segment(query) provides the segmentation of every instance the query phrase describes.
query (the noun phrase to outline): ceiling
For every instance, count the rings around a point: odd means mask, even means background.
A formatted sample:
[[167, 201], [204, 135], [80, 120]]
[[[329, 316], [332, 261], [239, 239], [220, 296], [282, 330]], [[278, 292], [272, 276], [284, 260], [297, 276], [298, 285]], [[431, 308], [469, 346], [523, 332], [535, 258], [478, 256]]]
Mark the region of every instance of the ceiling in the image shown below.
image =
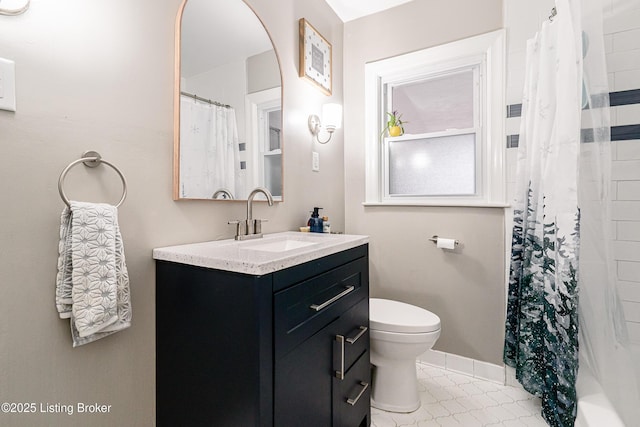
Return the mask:
[[392, 8], [413, 0], [325, 0], [341, 19], [344, 22], [350, 21], [361, 17], [379, 12], [383, 10]]

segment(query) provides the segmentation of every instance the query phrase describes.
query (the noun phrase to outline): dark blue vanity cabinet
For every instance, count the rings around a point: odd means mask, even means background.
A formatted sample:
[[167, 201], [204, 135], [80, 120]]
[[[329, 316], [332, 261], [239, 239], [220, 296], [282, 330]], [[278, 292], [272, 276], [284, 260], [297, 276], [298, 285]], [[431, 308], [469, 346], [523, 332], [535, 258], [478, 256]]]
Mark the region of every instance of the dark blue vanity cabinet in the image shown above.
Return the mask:
[[368, 248], [367, 244], [261, 276], [249, 275], [158, 260], [156, 266], [156, 404], [157, 426], [190, 426], [243, 427], [248, 426], [295, 427], [364, 427], [370, 424], [370, 398]]

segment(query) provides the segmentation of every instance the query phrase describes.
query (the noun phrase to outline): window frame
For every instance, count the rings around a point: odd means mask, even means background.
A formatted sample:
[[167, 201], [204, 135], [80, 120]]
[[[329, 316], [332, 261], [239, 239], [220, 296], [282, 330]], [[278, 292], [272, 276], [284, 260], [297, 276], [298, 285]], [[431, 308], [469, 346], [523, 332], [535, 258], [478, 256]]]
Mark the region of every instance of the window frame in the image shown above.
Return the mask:
[[[420, 200], [424, 198], [431, 199], [441, 197], [451, 198], [456, 197], [461, 197], [473, 199], [480, 199], [483, 188], [482, 169], [482, 154], [483, 138], [482, 131], [483, 117], [482, 101], [485, 95], [483, 91], [483, 64], [482, 57], [470, 58], [469, 62], [456, 68], [440, 70], [426, 75], [422, 73], [398, 80], [394, 78], [381, 80], [383, 99], [382, 116], [385, 117], [387, 112], [393, 111], [393, 99], [391, 94], [394, 88], [402, 85], [436, 79], [471, 71], [473, 79], [473, 110], [472, 127], [415, 134], [407, 134], [397, 137], [385, 137], [382, 146], [382, 184], [383, 188], [382, 201], [388, 202], [402, 200]], [[467, 135], [475, 135], [474, 147], [475, 171], [474, 184], [475, 190], [473, 194], [432, 195], [429, 194], [391, 194], [389, 152], [390, 144], [397, 141], [424, 140], [450, 136]]]
[[[280, 148], [275, 150], [269, 150], [269, 122], [268, 115], [270, 111], [282, 110], [281, 104], [282, 99], [280, 86], [252, 93], [246, 95], [245, 100], [245, 110], [246, 114], [245, 125], [246, 145], [247, 159], [250, 163], [246, 170], [247, 177], [247, 181], [251, 186], [260, 185], [265, 185], [268, 180], [265, 166], [267, 156], [280, 155], [282, 165], [282, 157], [283, 145], [282, 132], [280, 135]], [[273, 196], [274, 200], [283, 201], [283, 195]], [[280, 191], [285, 191], [282, 187]]]
[[[504, 70], [505, 30], [499, 30], [490, 33], [370, 63], [365, 64], [366, 190], [365, 205], [472, 206], [505, 207], [505, 175], [504, 166], [505, 158], [504, 129]], [[476, 195], [428, 196], [390, 195], [388, 176], [388, 143], [395, 140], [418, 139], [459, 134], [461, 130], [436, 132], [382, 139], [381, 134], [385, 121], [385, 111], [389, 111], [391, 100], [386, 94], [386, 87], [390, 91], [393, 86], [433, 78], [466, 70], [478, 66], [479, 84], [474, 86], [474, 101], [480, 104], [474, 107], [474, 128], [464, 129], [462, 133], [470, 134], [469, 130], [476, 130]]]

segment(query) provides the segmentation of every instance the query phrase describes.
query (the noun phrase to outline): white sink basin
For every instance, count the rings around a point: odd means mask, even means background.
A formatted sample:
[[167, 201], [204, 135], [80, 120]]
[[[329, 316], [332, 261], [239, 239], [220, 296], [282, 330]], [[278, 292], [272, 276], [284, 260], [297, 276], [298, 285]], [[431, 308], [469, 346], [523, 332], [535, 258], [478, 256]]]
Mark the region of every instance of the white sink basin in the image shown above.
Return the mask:
[[310, 246], [317, 245], [319, 242], [304, 241], [298, 240], [286, 239], [270, 242], [262, 241], [243, 245], [241, 249], [246, 249], [251, 250], [269, 252], [284, 252]]

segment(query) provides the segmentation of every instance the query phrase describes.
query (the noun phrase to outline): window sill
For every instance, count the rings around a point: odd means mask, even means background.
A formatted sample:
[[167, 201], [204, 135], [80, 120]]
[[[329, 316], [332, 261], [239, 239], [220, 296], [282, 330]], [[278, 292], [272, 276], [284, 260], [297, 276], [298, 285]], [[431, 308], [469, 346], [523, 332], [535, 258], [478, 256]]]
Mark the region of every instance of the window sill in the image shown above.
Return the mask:
[[398, 201], [396, 202], [388, 201], [382, 202], [363, 202], [362, 205], [366, 207], [380, 207], [384, 206], [407, 207], [462, 207], [485, 208], [508, 208], [512, 206], [508, 203], [487, 202], [475, 201], [439, 201], [435, 202], [419, 201]]

